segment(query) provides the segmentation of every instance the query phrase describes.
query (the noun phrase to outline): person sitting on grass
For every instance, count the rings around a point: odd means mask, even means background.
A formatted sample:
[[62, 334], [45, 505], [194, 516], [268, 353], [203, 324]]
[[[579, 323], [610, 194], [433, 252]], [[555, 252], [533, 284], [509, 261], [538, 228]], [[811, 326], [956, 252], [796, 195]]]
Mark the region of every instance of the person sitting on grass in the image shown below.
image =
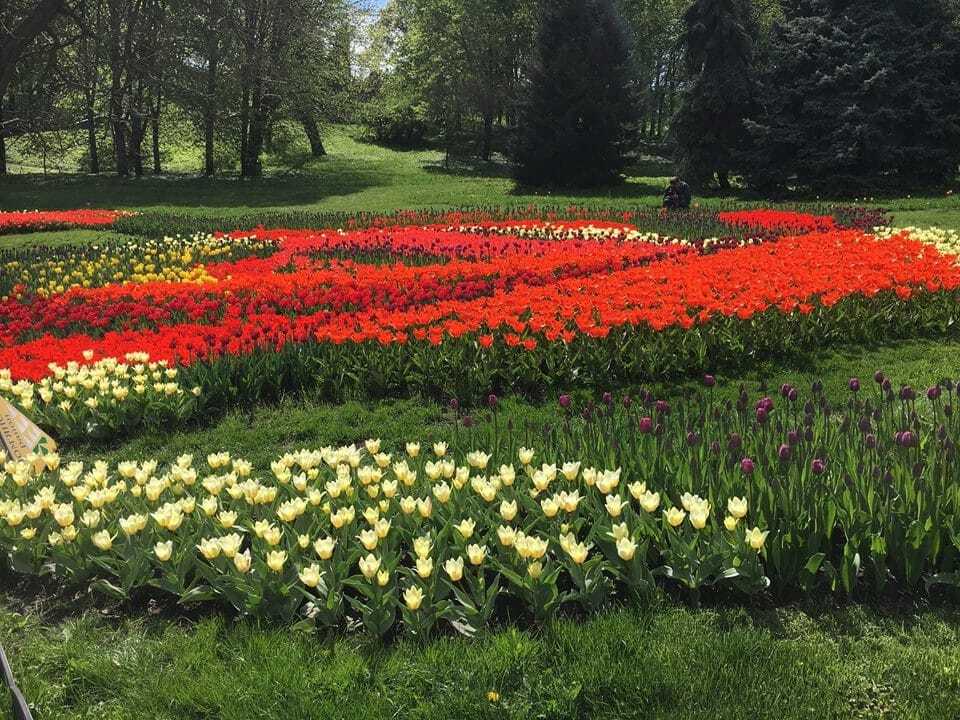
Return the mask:
[[692, 198], [692, 193], [688, 184], [678, 177], [672, 177], [665, 193], [663, 200], [663, 208], [668, 210], [689, 209]]

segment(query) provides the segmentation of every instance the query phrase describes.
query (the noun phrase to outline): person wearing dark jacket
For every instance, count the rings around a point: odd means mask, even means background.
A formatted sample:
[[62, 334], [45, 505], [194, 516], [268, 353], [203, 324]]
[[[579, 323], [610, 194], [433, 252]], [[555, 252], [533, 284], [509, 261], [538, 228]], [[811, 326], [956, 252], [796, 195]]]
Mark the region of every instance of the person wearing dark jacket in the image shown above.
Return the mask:
[[688, 184], [678, 177], [675, 177], [671, 179], [663, 199], [663, 207], [670, 210], [683, 209], [689, 209], [692, 198], [692, 193]]

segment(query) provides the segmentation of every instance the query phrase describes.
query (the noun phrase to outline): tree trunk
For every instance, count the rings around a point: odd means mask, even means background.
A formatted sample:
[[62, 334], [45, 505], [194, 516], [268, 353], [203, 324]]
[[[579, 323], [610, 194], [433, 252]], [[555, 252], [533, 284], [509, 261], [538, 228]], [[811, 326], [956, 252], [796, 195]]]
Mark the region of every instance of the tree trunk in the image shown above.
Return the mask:
[[204, 126], [204, 175], [209, 177], [215, 175], [215, 141], [216, 119], [217, 77], [219, 66], [219, 42], [215, 33], [211, 31], [207, 46], [207, 80], [203, 122]]
[[153, 104], [151, 112], [152, 158], [153, 156], [153, 171], [154, 175], [160, 175], [162, 171], [160, 147], [160, 125], [161, 105], [162, 101], [159, 86], [156, 92], [156, 97]]
[[727, 191], [730, 189], [729, 172], [726, 170], [717, 170], [716, 173], [717, 177], [718, 185], [721, 190]]
[[493, 111], [486, 111], [483, 115], [483, 128], [482, 137], [481, 156], [484, 161], [489, 161], [491, 156], [492, 148]]
[[313, 157], [321, 157], [327, 154], [324, 146], [318, 124], [314, 116], [309, 111], [305, 111], [300, 114], [300, 121], [303, 126], [311, 147], [311, 153]]
[[3, 95], [0, 95], [0, 175], [5, 175], [7, 172], [6, 145], [5, 141], [6, 135], [6, 127], [4, 121]]
[[98, 174], [100, 170], [99, 156], [96, 133], [96, 122], [93, 93], [88, 92], [86, 99], [85, 119], [87, 127], [87, 138], [89, 161], [89, 171], [93, 174]]

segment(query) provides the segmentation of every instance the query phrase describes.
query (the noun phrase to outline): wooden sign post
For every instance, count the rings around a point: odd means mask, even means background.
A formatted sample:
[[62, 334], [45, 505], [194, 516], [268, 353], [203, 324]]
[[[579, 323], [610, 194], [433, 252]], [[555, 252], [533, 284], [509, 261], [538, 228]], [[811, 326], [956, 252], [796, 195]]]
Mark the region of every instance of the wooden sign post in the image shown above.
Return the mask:
[[52, 452], [56, 450], [56, 443], [37, 426], [5, 399], [0, 398], [0, 446], [6, 453], [7, 457], [15, 461], [23, 459], [33, 453]]

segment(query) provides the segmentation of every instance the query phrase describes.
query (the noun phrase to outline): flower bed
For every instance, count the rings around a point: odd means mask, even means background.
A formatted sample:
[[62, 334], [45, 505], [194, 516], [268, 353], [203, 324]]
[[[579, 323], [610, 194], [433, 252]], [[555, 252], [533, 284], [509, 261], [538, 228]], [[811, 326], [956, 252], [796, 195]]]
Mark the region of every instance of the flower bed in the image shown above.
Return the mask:
[[[15, 400], [62, 437], [86, 427], [123, 427], [111, 414], [110, 387], [100, 393], [96, 418], [59, 393], [50, 370], [148, 351], [152, 359], [179, 366], [186, 387], [200, 387], [206, 408], [222, 408], [316, 386], [329, 397], [423, 393], [474, 401], [489, 392], [544, 390], [669, 377], [842, 342], [950, 333], [960, 284], [956, 257], [908, 232], [870, 233], [839, 229], [833, 219], [759, 211], [740, 213], [732, 221], [766, 227], [773, 234], [754, 243], [692, 244], [645, 235], [618, 222], [499, 223], [449, 226], [389, 227], [353, 231], [256, 230], [255, 237], [245, 234], [179, 241], [172, 251], [147, 243], [143, 262], [137, 261], [137, 244], [120, 245], [113, 255], [78, 263], [91, 270], [62, 271], [53, 281], [42, 275], [33, 282], [22, 275], [0, 303], [0, 368], [8, 368]], [[63, 285], [64, 272], [75, 286], [51, 293], [51, 282]], [[95, 268], [110, 267], [118, 281], [96, 287], [109, 278]], [[789, 235], [786, 231], [813, 225], [819, 229]]]
[[102, 228], [111, 226], [117, 218], [132, 214], [121, 211], [93, 209], [89, 210], [41, 211], [26, 211], [0, 212], [0, 234], [23, 233], [76, 228]]
[[693, 596], [722, 587], [738, 593], [827, 589], [846, 594], [895, 588], [919, 594], [938, 584], [960, 584], [960, 486], [956, 463], [956, 388], [949, 380], [922, 393], [894, 385], [878, 372], [873, 391], [851, 378], [849, 402], [833, 409], [815, 385], [808, 397], [786, 384], [774, 395], [721, 403], [709, 388], [672, 404], [644, 394], [635, 399], [604, 396], [596, 406], [576, 409], [564, 395], [556, 407], [557, 431], [535, 449], [521, 447], [520, 435], [474, 430], [458, 437], [461, 446], [408, 444], [391, 448], [374, 439], [364, 445], [289, 452], [262, 469], [226, 453], [181, 457], [167, 467], [141, 457], [109, 465], [72, 463], [52, 455], [4, 465], [0, 480], [0, 547], [18, 572], [51, 573], [69, 586], [86, 584], [120, 598], [147, 586], [187, 603], [219, 600], [242, 612], [291, 620], [302, 612], [320, 627], [333, 627], [354, 616], [372, 635], [383, 636], [401, 616], [406, 630], [422, 636], [444, 621], [471, 634], [505, 608], [543, 623], [569, 606], [592, 612], [612, 601], [644, 601], [661, 588]]

